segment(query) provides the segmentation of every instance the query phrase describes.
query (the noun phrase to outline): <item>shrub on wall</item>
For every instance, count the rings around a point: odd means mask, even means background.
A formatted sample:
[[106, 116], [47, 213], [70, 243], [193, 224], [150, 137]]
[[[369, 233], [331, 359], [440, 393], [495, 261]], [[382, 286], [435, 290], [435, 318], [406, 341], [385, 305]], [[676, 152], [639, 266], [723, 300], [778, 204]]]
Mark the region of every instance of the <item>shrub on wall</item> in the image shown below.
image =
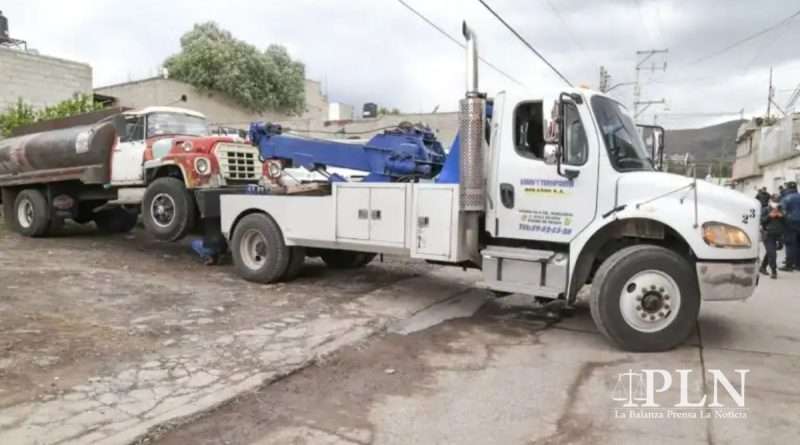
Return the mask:
[[5, 137], [10, 136], [12, 131], [19, 127], [41, 121], [62, 118], [102, 109], [103, 105], [94, 101], [91, 95], [78, 95], [71, 99], [66, 100], [39, 110], [35, 110], [32, 106], [24, 102], [21, 98], [12, 106], [8, 107], [6, 111], [0, 115], [0, 136]]

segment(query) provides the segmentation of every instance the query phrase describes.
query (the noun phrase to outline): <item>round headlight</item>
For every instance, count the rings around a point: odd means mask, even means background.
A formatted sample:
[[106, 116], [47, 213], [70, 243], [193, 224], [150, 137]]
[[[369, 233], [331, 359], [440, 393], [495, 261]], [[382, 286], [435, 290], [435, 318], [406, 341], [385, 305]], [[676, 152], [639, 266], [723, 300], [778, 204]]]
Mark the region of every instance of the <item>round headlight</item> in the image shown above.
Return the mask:
[[185, 141], [184, 143], [183, 141], [182, 147], [185, 152], [191, 152], [193, 149], [193, 143], [192, 145], [191, 141]]
[[280, 163], [278, 162], [269, 162], [268, 165], [267, 173], [270, 178], [278, 178], [281, 176], [282, 172], [282, 167]]
[[708, 245], [721, 248], [750, 248], [752, 245], [750, 238], [744, 231], [736, 227], [727, 224], [716, 222], [703, 223], [703, 239]]
[[211, 168], [209, 160], [205, 158], [197, 158], [194, 163], [195, 170], [202, 175], [206, 175], [210, 173]]

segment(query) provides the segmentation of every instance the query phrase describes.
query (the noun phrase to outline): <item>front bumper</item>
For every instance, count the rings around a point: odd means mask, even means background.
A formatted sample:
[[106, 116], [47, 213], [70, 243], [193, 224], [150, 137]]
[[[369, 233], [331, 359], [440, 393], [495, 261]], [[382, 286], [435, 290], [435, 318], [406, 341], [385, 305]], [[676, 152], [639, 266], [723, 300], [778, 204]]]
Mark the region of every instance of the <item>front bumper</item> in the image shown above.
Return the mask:
[[708, 301], [742, 300], [751, 297], [759, 280], [758, 259], [750, 261], [733, 263], [723, 262], [698, 262], [696, 266], [698, 281], [701, 295], [703, 300]]

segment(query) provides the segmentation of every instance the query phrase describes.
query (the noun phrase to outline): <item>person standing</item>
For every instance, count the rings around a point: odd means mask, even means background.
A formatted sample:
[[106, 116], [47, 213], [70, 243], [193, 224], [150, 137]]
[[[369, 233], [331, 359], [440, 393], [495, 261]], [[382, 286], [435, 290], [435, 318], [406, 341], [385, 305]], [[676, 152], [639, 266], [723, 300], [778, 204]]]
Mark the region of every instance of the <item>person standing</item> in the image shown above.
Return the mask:
[[785, 225], [784, 240], [786, 247], [786, 263], [785, 267], [779, 270], [787, 271], [800, 270], [800, 194], [798, 194], [797, 186], [797, 182], [788, 182], [785, 188], [785, 192], [780, 204], [785, 217]]
[[761, 204], [762, 208], [769, 205], [770, 198], [770, 194], [767, 191], [766, 187], [761, 187], [758, 191], [756, 196], [755, 197]]
[[761, 216], [761, 224], [763, 236], [763, 241], [766, 251], [765, 255], [761, 264], [760, 271], [762, 274], [767, 275], [767, 266], [771, 269], [769, 274], [772, 279], [777, 279], [777, 251], [784, 237], [785, 227], [784, 215], [778, 203], [779, 199], [778, 195], [773, 195], [770, 202], [766, 205], [762, 207]]

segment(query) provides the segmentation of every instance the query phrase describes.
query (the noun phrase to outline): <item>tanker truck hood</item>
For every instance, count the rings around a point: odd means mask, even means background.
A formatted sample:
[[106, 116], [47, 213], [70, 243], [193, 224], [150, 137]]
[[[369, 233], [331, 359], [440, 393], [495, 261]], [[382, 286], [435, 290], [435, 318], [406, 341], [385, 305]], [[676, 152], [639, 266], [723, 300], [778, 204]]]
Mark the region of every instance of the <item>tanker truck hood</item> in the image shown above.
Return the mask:
[[[658, 220], [672, 228], [687, 240], [699, 258], [714, 259], [749, 259], [758, 257], [760, 206], [756, 200], [736, 191], [701, 180], [662, 172], [634, 172], [621, 175], [617, 182], [615, 201], [618, 209], [617, 218], [645, 218]], [[723, 223], [743, 230], [748, 236], [751, 242], [751, 248], [721, 248], [708, 246], [703, 239], [703, 225], [707, 223]]]

